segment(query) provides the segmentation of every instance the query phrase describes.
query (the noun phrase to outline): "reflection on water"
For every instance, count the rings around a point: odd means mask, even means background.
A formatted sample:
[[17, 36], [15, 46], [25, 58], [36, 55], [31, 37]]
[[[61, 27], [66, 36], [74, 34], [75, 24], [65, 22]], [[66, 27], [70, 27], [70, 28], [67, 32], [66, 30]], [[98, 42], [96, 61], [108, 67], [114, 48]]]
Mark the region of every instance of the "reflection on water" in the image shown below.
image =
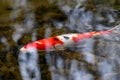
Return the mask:
[[38, 66], [38, 54], [36, 50], [29, 50], [29, 52], [27, 53], [21, 52], [19, 55], [19, 64], [21, 72], [21, 73], [23, 80], [40, 80], [40, 74]]
[[[111, 35], [107, 35], [99, 36], [95, 38], [87, 39], [81, 42], [76, 49], [72, 52], [73, 51], [51, 52], [45, 52], [46, 54], [45, 59], [46, 57], [46, 61], [49, 66], [49, 70], [51, 73], [51, 80], [118, 80], [120, 71], [119, 72], [120, 60], [120, 44], [119, 46], [120, 40], [119, 29], [117, 29]], [[117, 22], [116, 15], [110, 10], [106, 11], [99, 10], [101, 11], [94, 12], [86, 9], [85, 7], [81, 7], [81, 6], [84, 1], [85, 0], [77, 0], [78, 4], [73, 8], [69, 7], [68, 5], [60, 6], [60, 7], [68, 17], [67, 21], [63, 22], [55, 21], [53, 23], [55, 27], [59, 30], [61, 28], [65, 27], [71, 31], [84, 33], [89, 31], [96, 30], [100, 31], [101, 30], [108, 29], [112, 28], [114, 23]], [[31, 6], [27, 0], [15, 0], [14, 6], [13, 4], [14, 9], [10, 16], [11, 16], [12, 19], [18, 18], [21, 11], [24, 10], [25, 12], [23, 23], [18, 23], [14, 24], [14, 29], [15, 31], [12, 36], [14, 41], [16, 42], [22, 37], [24, 33], [26, 33], [30, 31], [34, 28], [34, 13], [29, 10]], [[19, 57], [19, 64], [21, 75], [23, 80], [40, 80], [42, 75], [40, 75], [40, 71], [38, 67], [38, 52], [35, 50], [31, 51], [30, 49], [29, 53], [20, 52]], [[51, 36], [52, 32], [51, 28], [47, 26], [46, 30], [45, 31], [44, 37], [48, 37]], [[32, 38], [33, 41], [36, 40], [36, 35], [39, 34], [39, 33], [36, 34], [36, 31], [33, 31]], [[5, 46], [10, 46], [5, 42], [7, 42], [4, 36], [1, 40], [1, 42], [5, 44]], [[68, 56], [70, 57], [66, 57], [66, 53]], [[57, 4], [60, 5], [60, 4], [61, 3]], [[83, 57], [78, 57], [81, 56]]]
[[[30, 5], [27, 0], [16, 0], [12, 3], [14, 4], [13, 9], [14, 9], [12, 13], [11, 12], [11, 17], [13, 20], [19, 17], [21, 12], [21, 11], [25, 11], [25, 15], [24, 15], [25, 17], [23, 23], [18, 23], [14, 24], [14, 29], [15, 31], [12, 36], [14, 41], [17, 42], [23, 35], [23, 34], [28, 32], [31, 31], [34, 25], [34, 13], [30, 11], [30, 7], [31, 9]], [[40, 71], [38, 67], [38, 54], [36, 50], [29, 50], [29, 52], [20, 52], [19, 55], [19, 64], [21, 75], [23, 80], [40, 80], [40, 74], [39, 70]], [[34, 42], [36, 39], [36, 32], [34, 31], [32, 35], [33, 36], [32, 39]]]
[[[69, 63], [65, 64], [66, 60], [66, 58], [58, 57], [58, 55], [53, 57], [51, 56], [45, 58], [52, 61], [47, 62], [50, 64], [54, 63], [52, 64], [54, 65], [49, 65], [51, 73], [52, 73], [52, 80], [118, 80], [118, 77], [119, 71], [116, 71], [120, 69], [118, 68], [119, 64], [119, 52], [118, 50], [120, 46], [118, 44], [120, 43], [119, 33], [119, 29], [116, 30], [115, 29], [111, 35], [106, 34], [108, 35], [99, 36], [96, 38], [91, 39], [87, 39], [83, 41], [78, 45], [81, 47], [76, 50], [79, 54], [83, 56], [83, 61], [79, 61], [74, 59], [68, 60], [68, 62]], [[65, 24], [66, 27], [77, 32], [85, 32], [93, 30], [100, 30], [109, 29], [114, 25], [109, 25], [106, 23], [104, 23], [104, 20], [107, 19], [109, 24], [114, 23], [115, 23], [116, 19], [115, 14], [110, 11], [106, 12], [105, 12], [104, 16], [100, 14], [104, 12], [99, 12], [94, 14], [93, 12], [88, 10], [88, 11], [83, 7], [79, 8], [80, 4], [79, 4], [73, 9], [72, 9], [66, 5], [65, 6], [61, 6], [63, 7], [63, 12], [64, 10], [68, 17], [68, 19]], [[65, 54], [69, 52], [67, 52], [62, 53]], [[91, 68], [90, 70], [88, 69]], [[73, 52], [72, 54], [74, 54]], [[47, 54], [46, 56], [48, 56]], [[89, 67], [86, 67], [87, 66]]]

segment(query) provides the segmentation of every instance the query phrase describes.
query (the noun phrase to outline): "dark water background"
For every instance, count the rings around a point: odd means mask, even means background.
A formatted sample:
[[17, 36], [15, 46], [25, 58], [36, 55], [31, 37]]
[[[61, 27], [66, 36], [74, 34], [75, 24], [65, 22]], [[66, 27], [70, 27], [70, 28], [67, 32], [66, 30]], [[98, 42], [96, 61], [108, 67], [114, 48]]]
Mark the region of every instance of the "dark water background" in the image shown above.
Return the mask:
[[0, 11], [0, 80], [119, 80], [120, 76], [120, 29], [115, 30], [111, 35], [107, 35], [99, 36], [95, 38], [87, 39], [83, 41], [79, 44], [79, 47], [72, 50], [59, 51], [51, 52], [40, 51], [29, 54], [23, 54], [19, 53], [19, 48], [27, 43], [40, 39], [51, 36], [59, 35], [67, 33], [83, 33], [93, 31], [100, 31], [112, 28], [120, 23], [120, 1], [118, 0], [63, 0], [65, 1], [57, 0], [0, 0], [0, 6], [1, 4]]

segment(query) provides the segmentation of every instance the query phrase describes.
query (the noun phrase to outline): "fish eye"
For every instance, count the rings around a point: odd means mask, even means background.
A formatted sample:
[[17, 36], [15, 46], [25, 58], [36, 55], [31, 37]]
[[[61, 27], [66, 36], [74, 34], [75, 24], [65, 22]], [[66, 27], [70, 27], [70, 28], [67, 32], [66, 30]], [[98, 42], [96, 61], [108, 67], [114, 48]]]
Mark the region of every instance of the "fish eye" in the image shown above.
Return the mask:
[[69, 38], [70, 37], [64, 36], [63, 36], [67, 41]]

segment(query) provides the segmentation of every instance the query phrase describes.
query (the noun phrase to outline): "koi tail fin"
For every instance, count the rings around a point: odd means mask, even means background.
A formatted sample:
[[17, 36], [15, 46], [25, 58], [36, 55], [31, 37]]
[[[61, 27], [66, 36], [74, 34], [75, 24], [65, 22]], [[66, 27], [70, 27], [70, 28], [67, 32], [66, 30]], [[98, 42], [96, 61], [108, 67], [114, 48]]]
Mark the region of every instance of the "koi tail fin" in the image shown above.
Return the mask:
[[97, 32], [92, 32], [88, 34], [91, 34], [92, 36], [96, 36], [105, 34], [118, 33], [119, 30], [120, 32], [120, 24], [108, 30]]
[[118, 24], [118, 25], [108, 30], [110, 31], [111, 31], [111, 32], [115, 30], [119, 30], [120, 28], [120, 24]]

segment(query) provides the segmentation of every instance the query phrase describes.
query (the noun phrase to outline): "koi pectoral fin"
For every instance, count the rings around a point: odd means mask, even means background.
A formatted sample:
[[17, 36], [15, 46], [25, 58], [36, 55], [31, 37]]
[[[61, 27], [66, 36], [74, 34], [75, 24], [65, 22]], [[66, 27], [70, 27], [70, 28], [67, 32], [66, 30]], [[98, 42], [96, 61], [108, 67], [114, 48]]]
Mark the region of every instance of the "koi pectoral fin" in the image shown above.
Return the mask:
[[64, 46], [60, 44], [57, 44], [53, 47], [57, 50], [65, 50], [65, 47]]

